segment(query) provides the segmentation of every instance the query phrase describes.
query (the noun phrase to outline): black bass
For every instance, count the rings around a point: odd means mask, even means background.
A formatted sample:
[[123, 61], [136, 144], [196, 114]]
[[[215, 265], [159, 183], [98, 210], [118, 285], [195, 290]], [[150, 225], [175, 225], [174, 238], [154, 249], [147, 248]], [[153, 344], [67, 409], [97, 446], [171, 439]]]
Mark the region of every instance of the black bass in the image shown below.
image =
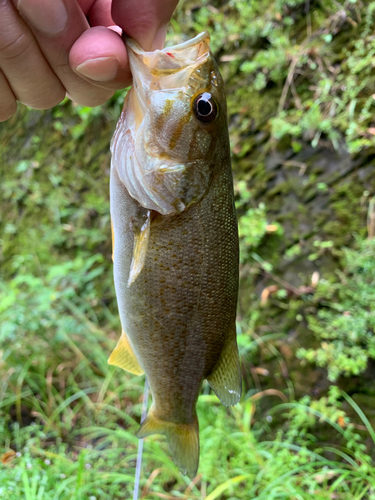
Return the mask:
[[186, 43], [146, 53], [132, 40], [126, 41], [134, 83], [126, 98], [124, 108], [111, 144], [112, 156], [110, 189], [113, 238], [114, 280], [123, 333], [108, 362], [136, 374], [146, 373], [154, 402], [138, 433], [139, 438], [159, 432], [166, 436], [174, 459], [182, 471], [192, 477], [197, 473], [199, 457], [199, 442], [196, 404], [202, 383], [205, 378], [225, 406], [237, 404], [241, 394], [241, 378], [235, 324], [238, 287], [238, 268], [239, 252], [227, 123], [225, 92], [222, 79], [209, 47], [209, 34], [204, 32]]

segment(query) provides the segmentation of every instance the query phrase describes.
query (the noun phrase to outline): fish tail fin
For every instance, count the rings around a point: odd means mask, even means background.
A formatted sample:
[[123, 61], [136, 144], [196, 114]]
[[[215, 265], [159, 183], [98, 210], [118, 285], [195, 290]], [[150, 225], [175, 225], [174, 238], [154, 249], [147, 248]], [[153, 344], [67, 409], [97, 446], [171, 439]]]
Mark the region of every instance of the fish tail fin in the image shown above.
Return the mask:
[[152, 434], [162, 434], [166, 436], [170, 451], [175, 462], [179, 467], [182, 474], [186, 474], [192, 478], [196, 476], [199, 462], [199, 437], [198, 420], [196, 416], [194, 423], [188, 424], [182, 424], [166, 421], [155, 416], [152, 406], [145, 420], [142, 424], [137, 434], [138, 438], [143, 438]]

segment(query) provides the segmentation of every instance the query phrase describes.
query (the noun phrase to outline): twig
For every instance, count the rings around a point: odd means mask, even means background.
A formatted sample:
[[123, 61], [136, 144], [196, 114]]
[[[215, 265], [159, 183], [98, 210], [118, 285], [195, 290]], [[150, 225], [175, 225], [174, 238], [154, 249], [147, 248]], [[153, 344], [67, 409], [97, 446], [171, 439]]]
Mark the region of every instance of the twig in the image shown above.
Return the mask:
[[162, 470], [161, 468], [154, 470], [149, 477], [144, 488], [143, 489], [141, 494], [141, 498], [144, 498], [147, 494], [149, 490], [151, 485], [154, 480], [159, 474]]
[[[293, 81], [295, 69], [297, 64], [300, 59], [300, 58], [305, 50], [304, 46], [297, 55], [292, 58], [292, 61], [290, 65], [288, 73], [287, 78], [284, 85], [281, 97], [279, 103], [278, 110], [279, 114], [284, 108], [285, 103], [292, 80]], [[305, 45], [307, 44], [303, 44], [301, 45]]]
[[290, 291], [294, 294], [298, 296], [301, 295], [306, 292], [299, 289], [290, 284], [281, 278], [280, 278], [272, 273], [263, 270], [263, 273], [274, 281], [278, 283], [286, 289]]
[[290, 88], [295, 102], [297, 109], [302, 110], [303, 108], [301, 100], [297, 92], [294, 81], [294, 78], [293, 78], [290, 85]]
[[184, 493], [186, 495], [187, 495], [191, 494], [192, 490], [196, 485], [202, 478], [202, 474], [198, 474], [190, 483]]
[[375, 198], [372, 198], [369, 203], [369, 205], [367, 217], [367, 221], [368, 239], [370, 239], [374, 238], [375, 234]]
[[287, 166], [296, 167], [300, 169], [299, 174], [301, 177], [305, 173], [307, 168], [307, 164], [306, 163], [294, 160], [290, 160], [282, 162], [282, 165]]
[[[346, 10], [341, 7], [343, 6], [336, 1], [332, 0], [339, 6], [340, 6], [340, 10], [335, 13], [328, 18], [324, 24], [328, 27], [328, 28], [322, 27], [316, 30], [312, 33], [303, 41], [297, 54], [292, 57], [287, 77], [283, 88], [278, 107], [278, 112], [283, 111], [285, 103], [288, 93], [293, 81], [296, 68], [297, 64], [300, 60], [303, 55], [308, 51], [308, 46], [311, 41], [315, 38], [326, 31], [330, 27], [330, 30], [334, 32], [342, 19], [347, 20], [349, 16], [347, 14]], [[329, 25], [333, 22], [335, 23], [333, 27]]]
[[284, 393], [276, 389], [268, 389], [263, 391], [262, 391], [255, 394], [250, 397], [251, 401], [256, 401], [262, 398], [262, 397], [270, 395], [277, 396], [285, 402], [289, 401], [288, 400]]

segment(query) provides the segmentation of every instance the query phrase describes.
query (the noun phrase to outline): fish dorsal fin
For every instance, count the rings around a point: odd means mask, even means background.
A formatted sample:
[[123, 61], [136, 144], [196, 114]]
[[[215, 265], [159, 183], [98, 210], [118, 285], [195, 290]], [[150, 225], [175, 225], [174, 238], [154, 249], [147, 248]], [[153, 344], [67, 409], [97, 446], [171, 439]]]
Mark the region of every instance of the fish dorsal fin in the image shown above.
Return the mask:
[[115, 348], [110, 356], [108, 360], [108, 364], [117, 366], [127, 371], [136, 375], [141, 375], [145, 372], [140, 366], [138, 362], [127, 337], [126, 333], [123, 331], [121, 336]]
[[151, 211], [148, 209], [146, 217], [141, 227], [137, 228], [136, 226], [134, 229], [134, 238], [133, 255], [130, 270], [127, 286], [130, 287], [134, 282], [142, 270], [144, 265], [147, 253], [150, 233], [151, 215]]
[[206, 378], [211, 387], [224, 406], [232, 406], [238, 403], [240, 399], [242, 390], [241, 383], [241, 377], [240, 364], [235, 329], [234, 329], [233, 334], [230, 335], [224, 346], [218, 361], [210, 375]]

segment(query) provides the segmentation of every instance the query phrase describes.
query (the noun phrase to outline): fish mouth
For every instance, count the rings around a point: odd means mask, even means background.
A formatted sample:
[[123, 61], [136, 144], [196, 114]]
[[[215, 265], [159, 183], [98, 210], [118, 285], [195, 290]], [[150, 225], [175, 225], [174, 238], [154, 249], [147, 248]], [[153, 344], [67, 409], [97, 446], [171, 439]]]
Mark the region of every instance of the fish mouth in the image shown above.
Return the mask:
[[[150, 93], [157, 91], [167, 92], [181, 91], [185, 92], [188, 87], [190, 76], [207, 61], [211, 54], [209, 45], [210, 37], [208, 32], [204, 31], [188, 41], [159, 50], [151, 51], [144, 51], [137, 42], [129, 38], [125, 38], [126, 45], [128, 53], [130, 69], [133, 77], [133, 88], [132, 97], [136, 113], [136, 130], [147, 113], [150, 103]], [[179, 98], [176, 95], [170, 99]]]
[[142, 49], [137, 42], [129, 38], [125, 39], [128, 50], [131, 64], [134, 56], [145, 64], [153, 74], [160, 73], [159, 77], [168, 74], [172, 74], [194, 64], [196, 64], [201, 57], [210, 52], [209, 44], [210, 40], [209, 32], [205, 31], [191, 39], [176, 45], [159, 50], [149, 52]]
[[[160, 49], [161, 52], [178, 51], [189, 49], [200, 43], [205, 40], [210, 41], [210, 36], [208, 32], [204, 31], [197, 35], [193, 38], [184, 42], [168, 47], [163, 48], [165, 49]], [[152, 51], [148, 52], [143, 50], [135, 40], [125, 36], [126, 43], [134, 52], [144, 54], [152, 54], [157, 51]]]
[[179, 44], [150, 52], [144, 51], [133, 39], [126, 39], [126, 44], [128, 52], [130, 68], [133, 76], [133, 80], [137, 87], [145, 89], [159, 90], [184, 87], [192, 72], [207, 60], [210, 55], [210, 46], [209, 48], [210, 34], [206, 31], [201, 33], [192, 39]]

